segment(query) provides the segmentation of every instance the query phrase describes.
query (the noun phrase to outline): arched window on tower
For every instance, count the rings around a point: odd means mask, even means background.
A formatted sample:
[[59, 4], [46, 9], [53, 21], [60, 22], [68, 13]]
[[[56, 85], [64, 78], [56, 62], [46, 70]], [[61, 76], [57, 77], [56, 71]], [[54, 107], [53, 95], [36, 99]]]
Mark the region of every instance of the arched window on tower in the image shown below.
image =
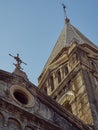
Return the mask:
[[68, 68], [67, 64], [63, 66], [62, 69], [63, 78], [65, 78], [67, 76], [68, 72]]
[[65, 66], [64, 67], [64, 71], [65, 77], [68, 73], [68, 69], [67, 65]]
[[66, 101], [63, 105], [63, 107], [67, 110], [72, 113], [72, 109], [71, 105], [69, 101]]
[[58, 83], [62, 82], [61, 81], [61, 74], [60, 69], [58, 72], [57, 70], [57, 75]]
[[66, 92], [64, 97], [62, 106], [67, 110], [72, 113], [72, 103], [75, 99], [75, 95], [74, 91], [68, 91], [67, 94]]
[[54, 82], [53, 75], [51, 75], [49, 80], [51, 88], [51, 91], [55, 90], [54, 89]]

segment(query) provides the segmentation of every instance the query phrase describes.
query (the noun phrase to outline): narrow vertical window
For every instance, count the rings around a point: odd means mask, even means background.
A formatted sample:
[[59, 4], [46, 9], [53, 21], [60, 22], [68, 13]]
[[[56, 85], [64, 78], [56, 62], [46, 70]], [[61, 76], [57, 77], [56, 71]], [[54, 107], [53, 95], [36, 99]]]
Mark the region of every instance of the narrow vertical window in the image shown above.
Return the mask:
[[53, 76], [50, 77], [50, 81], [51, 91], [55, 90], [54, 89], [54, 81]]
[[68, 73], [68, 67], [66, 66], [65, 65], [64, 69], [65, 77]]
[[59, 70], [57, 73], [58, 83], [62, 82], [61, 81], [61, 74]]

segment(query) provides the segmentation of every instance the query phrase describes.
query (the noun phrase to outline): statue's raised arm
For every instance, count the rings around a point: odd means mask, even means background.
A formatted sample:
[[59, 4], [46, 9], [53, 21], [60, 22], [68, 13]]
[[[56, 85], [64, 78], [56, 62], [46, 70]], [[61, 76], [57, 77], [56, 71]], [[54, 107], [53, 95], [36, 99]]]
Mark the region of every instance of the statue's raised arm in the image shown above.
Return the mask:
[[22, 69], [20, 65], [22, 64], [20, 63], [26, 64], [24, 65], [28, 65], [22, 61], [19, 56], [19, 54], [16, 55], [18, 56], [14, 56], [10, 54], [8, 55], [12, 57], [16, 60], [17, 63], [15, 64], [13, 64], [17, 67], [15, 68]]

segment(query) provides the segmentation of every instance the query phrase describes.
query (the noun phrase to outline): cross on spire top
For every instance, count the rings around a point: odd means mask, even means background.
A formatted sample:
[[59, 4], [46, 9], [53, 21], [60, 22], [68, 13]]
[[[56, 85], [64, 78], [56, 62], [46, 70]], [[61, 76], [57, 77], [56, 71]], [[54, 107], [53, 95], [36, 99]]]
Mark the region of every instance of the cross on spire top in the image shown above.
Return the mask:
[[67, 18], [66, 9], [66, 7], [64, 3], [62, 3], [63, 8], [64, 12], [64, 17]]
[[64, 3], [62, 3], [63, 8], [64, 12], [64, 18], [66, 23], [69, 23], [70, 20], [67, 18], [66, 7]]

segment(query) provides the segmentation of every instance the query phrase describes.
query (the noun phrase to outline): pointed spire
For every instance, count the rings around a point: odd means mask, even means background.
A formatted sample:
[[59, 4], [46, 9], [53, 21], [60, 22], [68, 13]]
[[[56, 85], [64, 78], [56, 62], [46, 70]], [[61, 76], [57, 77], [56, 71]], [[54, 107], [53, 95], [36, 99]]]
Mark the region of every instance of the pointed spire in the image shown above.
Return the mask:
[[43, 71], [49, 66], [56, 57], [65, 47], [67, 48], [74, 42], [78, 43], [79, 44], [84, 44], [84, 43], [89, 45], [95, 48], [96, 48], [96, 45], [95, 45], [85, 36], [76, 28], [72, 25], [71, 24], [69, 18], [67, 17], [66, 10], [66, 6], [63, 4], [62, 4], [64, 12], [64, 16], [65, 24], [63, 29], [58, 39], [57, 40], [57, 41], [50, 55], [50, 56], [47, 61], [44, 67]]
[[66, 48], [70, 46], [72, 42], [77, 42], [77, 40], [79, 44], [84, 44], [85, 43], [96, 48], [96, 46], [85, 36], [76, 28], [72, 25], [71, 26], [70, 21], [67, 17], [66, 20], [66, 24], [63, 29], [54, 47], [47, 62], [46, 63], [43, 70], [50, 64], [51, 64], [51, 63], [60, 52], [62, 49], [66, 47]]

